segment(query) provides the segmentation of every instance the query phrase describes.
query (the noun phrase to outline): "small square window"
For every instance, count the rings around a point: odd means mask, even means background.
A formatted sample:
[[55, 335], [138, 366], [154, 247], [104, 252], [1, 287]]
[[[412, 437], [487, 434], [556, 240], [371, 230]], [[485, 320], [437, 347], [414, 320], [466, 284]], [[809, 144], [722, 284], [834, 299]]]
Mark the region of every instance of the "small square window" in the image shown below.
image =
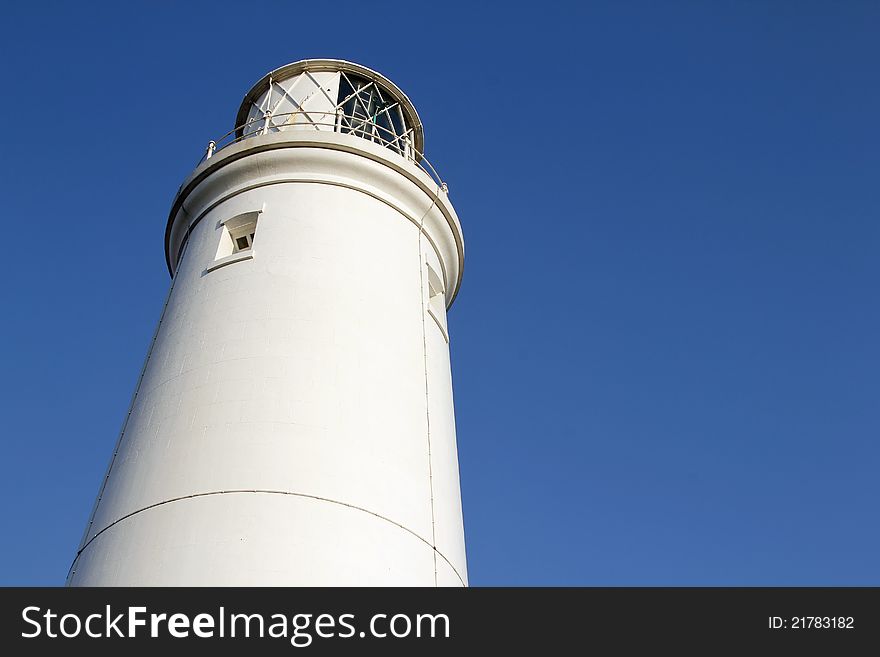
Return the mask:
[[244, 221], [233, 219], [226, 223], [226, 227], [233, 242], [233, 253], [235, 253], [252, 248], [254, 240], [257, 222], [256, 213], [250, 213], [241, 216]]
[[427, 310], [429, 315], [434, 319], [444, 338], [448, 342], [448, 332], [446, 319], [445, 286], [441, 277], [430, 265], [426, 263], [428, 288]]
[[263, 210], [262, 209], [237, 215], [219, 222], [217, 227], [220, 231], [219, 242], [214, 261], [208, 266], [207, 271], [211, 271], [230, 263], [252, 258], [258, 220]]

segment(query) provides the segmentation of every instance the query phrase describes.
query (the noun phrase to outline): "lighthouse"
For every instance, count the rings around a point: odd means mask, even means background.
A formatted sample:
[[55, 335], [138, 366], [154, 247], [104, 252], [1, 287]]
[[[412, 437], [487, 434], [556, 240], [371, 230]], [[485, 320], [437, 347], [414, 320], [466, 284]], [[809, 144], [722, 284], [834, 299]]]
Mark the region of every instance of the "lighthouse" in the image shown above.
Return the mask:
[[163, 240], [171, 286], [129, 410], [67, 580], [73, 586], [466, 586], [467, 576], [446, 313], [461, 284], [464, 248], [461, 227], [444, 183], [424, 157], [424, 131], [414, 105], [394, 83], [370, 68], [339, 60], [302, 60], [269, 72], [244, 96], [232, 132], [210, 143], [200, 163], [181, 185], [172, 203]]

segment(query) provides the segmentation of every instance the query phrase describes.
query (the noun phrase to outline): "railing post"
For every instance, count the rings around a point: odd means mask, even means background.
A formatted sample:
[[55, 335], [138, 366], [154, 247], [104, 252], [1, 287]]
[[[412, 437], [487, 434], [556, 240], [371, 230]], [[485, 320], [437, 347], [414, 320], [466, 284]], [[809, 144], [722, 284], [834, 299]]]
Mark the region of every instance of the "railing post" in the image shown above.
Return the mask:
[[205, 159], [210, 159], [214, 153], [216, 148], [216, 144], [213, 140], [209, 142], [206, 150]]

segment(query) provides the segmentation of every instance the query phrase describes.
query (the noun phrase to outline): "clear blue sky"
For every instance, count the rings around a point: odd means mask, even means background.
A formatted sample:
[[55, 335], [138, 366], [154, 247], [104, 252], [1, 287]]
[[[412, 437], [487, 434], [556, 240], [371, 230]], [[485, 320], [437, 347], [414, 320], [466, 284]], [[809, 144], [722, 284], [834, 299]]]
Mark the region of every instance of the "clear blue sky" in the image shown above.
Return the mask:
[[880, 5], [874, 2], [691, 2], [477, 3], [259, 3], [18, 3], [4, 7], [0, 31], [2, 240], [3, 312], [0, 324], [0, 494], [4, 539], [0, 544], [0, 584], [60, 584], [64, 580], [117, 436], [169, 283], [161, 240], [172, 195], [212, 139], [230, 130], [241, 96], [268, 70], [305, 57], [351, 59], [383, 72], [410, 95], [426, 124], [426, 152], [446, 180], [464, 227], [467, 255], [463, 288], [449, 315], [469, 570], [474, 585], [725, 585], [880, 584], [880, 303], [880, 68]]

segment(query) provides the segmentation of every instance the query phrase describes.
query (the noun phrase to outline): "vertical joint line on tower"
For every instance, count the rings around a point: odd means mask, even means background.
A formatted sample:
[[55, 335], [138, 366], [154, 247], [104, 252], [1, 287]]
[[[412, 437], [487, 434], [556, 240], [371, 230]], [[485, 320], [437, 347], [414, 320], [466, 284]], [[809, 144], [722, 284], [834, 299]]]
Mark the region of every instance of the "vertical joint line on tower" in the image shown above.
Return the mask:
[[434, 572], [434, 586], [438, 584], [436, 536], [433, 486], [433, 471], [431, 445], [430, 405], [429, 388], [427, 344], [427, 337], [425, 315], [427, 311], [424, 282], [426, 261], [423, 255], [422, 242], [425, 220], [435, 206], [441, 190], [439, 185], [431, 203], [420, 219], [418, 230], [418, 257], [419, 261], [420, 303], [421, 320], [423, 344], [423, 357], [425, 384], [426, 431], [428, 458], [429, 487], [431, 518], [431, 541]]

